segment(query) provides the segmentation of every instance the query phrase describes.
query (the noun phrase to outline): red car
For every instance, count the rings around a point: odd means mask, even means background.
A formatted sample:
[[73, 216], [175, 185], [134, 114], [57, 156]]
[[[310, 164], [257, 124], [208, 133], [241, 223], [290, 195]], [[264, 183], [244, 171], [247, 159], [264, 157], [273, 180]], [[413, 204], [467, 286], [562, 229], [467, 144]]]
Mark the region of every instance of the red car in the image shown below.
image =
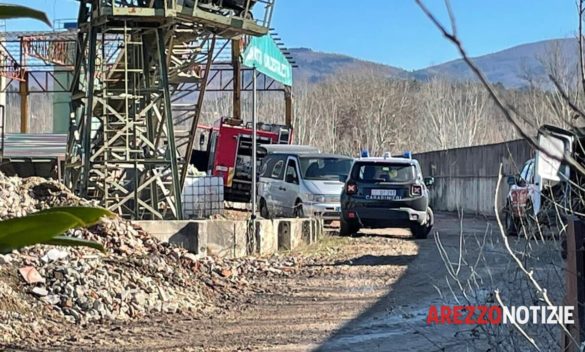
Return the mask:
[[506, 201], [506, 206], [504, 210], [505, 216], [505, 228], [508, 235], [516, 235], [523, 225], [525, 226], [528, 221], [536, 218], [540, 205], [541, 200], [540, 183], [540, 179], [535, 173], [535, 159], [530, 159], [524, 165], [520, 174], [516, 176], [512, 176], [508, 177], [508, 184], [510, 187]]

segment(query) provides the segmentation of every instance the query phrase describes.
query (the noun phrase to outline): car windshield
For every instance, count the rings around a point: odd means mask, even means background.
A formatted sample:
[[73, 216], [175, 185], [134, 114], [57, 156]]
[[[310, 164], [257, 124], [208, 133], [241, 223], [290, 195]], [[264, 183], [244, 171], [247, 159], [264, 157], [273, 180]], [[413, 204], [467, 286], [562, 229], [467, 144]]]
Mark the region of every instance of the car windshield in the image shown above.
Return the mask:
[[309, 180], [334, 180], [344, 182], [348, 175], [352, 164], [352, 159], [329, 157], [300, 157], [300, 163], [301, 171], [304, 179]]
[[368, 182], [410, 182], [416, 179], [416, 171], [414, 166], [409, 164], [402, 164], [360, 163], [354, 169], [353, 178], [359, 181]]

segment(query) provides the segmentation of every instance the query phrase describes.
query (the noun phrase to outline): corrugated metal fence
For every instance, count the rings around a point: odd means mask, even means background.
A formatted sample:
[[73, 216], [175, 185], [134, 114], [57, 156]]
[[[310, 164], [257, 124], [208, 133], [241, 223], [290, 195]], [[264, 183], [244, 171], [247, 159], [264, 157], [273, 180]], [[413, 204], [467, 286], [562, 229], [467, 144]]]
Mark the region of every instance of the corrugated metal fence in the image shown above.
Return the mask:
[[[435, 180], [435, 185], [432, 190], [431, 206], [438, 211], [455, 211], [462, 210], [468, 213], [486, 215], [494, 215], [494, 200], [500, 164], [503, 164], [503, 171], [505, 175], [518, 174], [525, 161], [533, 157], [534, 153], [529, 143], [524, 140], [517, 140], [510, 142], [422, 153], [414, 156], [419, 162], [425, 176], [433, 176]], [[498, 201], [498, 210], [503, 207], [508, 186], [503, 178]]]

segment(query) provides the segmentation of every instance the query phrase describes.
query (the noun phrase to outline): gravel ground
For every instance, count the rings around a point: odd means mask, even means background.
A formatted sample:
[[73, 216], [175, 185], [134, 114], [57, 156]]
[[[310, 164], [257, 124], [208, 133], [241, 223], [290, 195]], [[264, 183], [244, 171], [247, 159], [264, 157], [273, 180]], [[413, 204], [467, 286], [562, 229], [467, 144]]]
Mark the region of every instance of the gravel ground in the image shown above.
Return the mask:
[[[74, 325], [67, 329], [68, 338], [61, 336], [44, 344], [33, 344], [25, 347], [32, 349], [80, 350], [91, 347], [93, 351], [122, 350], [142, 351], [146, 350], [209, 351], [351, 351], [464, 350], [478, 341], [460, 328], [428, 326], [424, 323], [429, 305], [446, 302], [438, 292], [447, 290], [445, 282], [446, 269], [438, 254], [434, 239], [412, 240], [407, 230], [369, 231], [356, 238], [327, 237], [323, 242], [299, 252], [276, 257], [266, 261], [274, 275], [259, 277], [244, 272], [241, 276], [257, 289], [250, 295], [242, 291], [242, 299], [225, 304], [224, 309], [208, 313], [159, 315], [128, 321], [115, 321], [83, 327]], [[437, 227], [444, 245], [449, 252], [458, 249], [460, 221], [452, 216], [437, 215]], [[470, 236], [484, 233], [487, 226], [494, 225], [483, 219], [464, 220], [465, 232]]]
[[[68, 250], [67, 258], [49, 259], [50, 248], [36, 247], [27, 252], [0, 258], [0, 334], [3, 338], [0, 347], [7, 350], [182, 351], [443, 351], [489, 350], [487, 344], [474, 326], [428, 326], [425, 322], [429, 304], [455, 304], [444, 261], [439, 254], [436, 239], [413, 240], [407, 230], [395, 229], [365, 231], [355, 238], [328, 236], [320, 243], [298, 251], [268, 258], [250, 258], [235, 260], [195, 257], [179, 249], [160, 244], [139, 229], [131, 228], [121, 220], [77, 235], [102, 241], [111, 252], [106, 258], [82, 250]], [[459, 219], [451, 215], [437, 214], [435, 231], [451, 263], [457, 263], [461, 240], [465, 243], [463, 258], [465, 264], [484, 257], [492, 283], [483, 282], [486, 290], [479, 290], [478, 303], [485, 303], [493, 289], [500, 289], [510, 297], [516, 295], [518, 286], [502, 285], [522, 281], [502, 248], [499, 235], [492, 234], [493, 221], [477, 218]], [[530, 244], [533, 255], [525, 260], [539, 266], [539, 276], [553, 277], [558, 287], [562, 262], [550, 256], [550, 243]], [[30, 284], [23, 281], [21, 269], [26, 266], [37, 268], [44, 281]], [[41, 192], [42, 202], [37, 201], [39, 196], [28, 191], [36, 200], [25, 199], [30, 206], [24, 213], [45, 207], [47, 194]], [[3, 209], [0, 203], [0, 214], [8, 217], [22, 215], [8, 206]], [[515, 240], [514, 247], [526, 252], [527, 241]], [[460, 276], [470, 275], [468, 268], [463, 268]], [[160, 293], [168, 289], [171, 298]], [[530, 293], [530, 287], [521, 287], [524, 292]], [[550, 266], [541, 265], [544, 259]], [[16, 204], [18, 199], [6, 203]]]
[[[107, 253], [103, 254], [89, 248], [61, 248], [40, 245], [31, 247], [5, 255], [0, 255], [0, 346], [44, 350], [78, 340], [81, 331], [122, 321], [146, 321], [153, 316], [182, 315], [198, 317], [216, 313], [245, 301], [249, 295], [272, 292], [269, 283], [272, 278], [290, 275], [289, 271], [297, 265], [296, 258], [248, 259], [227, 260], [193, 255], [182, 249], [160, 242], [141, 229], [120, 218], [116, 217], [104, 220], [91, 228], [68, 231], [70, 236], [94, 240], [103, 244]], [[93, 206], [89, 202], [78, 198], [58, 183], [40, 178], [21, 179], [13, 177], [6, 177], [0, 173], [0, 220], [31, 214], [43, 209], [64, 206]]]

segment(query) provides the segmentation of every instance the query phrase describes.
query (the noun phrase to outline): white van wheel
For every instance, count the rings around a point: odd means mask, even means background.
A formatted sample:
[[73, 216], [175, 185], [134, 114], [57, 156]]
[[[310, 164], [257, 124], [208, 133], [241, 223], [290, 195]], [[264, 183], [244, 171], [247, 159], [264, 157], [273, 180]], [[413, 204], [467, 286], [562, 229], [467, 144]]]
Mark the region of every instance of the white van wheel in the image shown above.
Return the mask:
[[266, 201], [262, 198], [260, 201], [260, 214], [262, 218], [266, 219], [270, 219], [270, 215], [267, 206]]
[[304, 216], [303, 206], [301, 201], [297, 201], [295, 205], [294, 212], [294, 217], [299, 218], [305, 217]]

